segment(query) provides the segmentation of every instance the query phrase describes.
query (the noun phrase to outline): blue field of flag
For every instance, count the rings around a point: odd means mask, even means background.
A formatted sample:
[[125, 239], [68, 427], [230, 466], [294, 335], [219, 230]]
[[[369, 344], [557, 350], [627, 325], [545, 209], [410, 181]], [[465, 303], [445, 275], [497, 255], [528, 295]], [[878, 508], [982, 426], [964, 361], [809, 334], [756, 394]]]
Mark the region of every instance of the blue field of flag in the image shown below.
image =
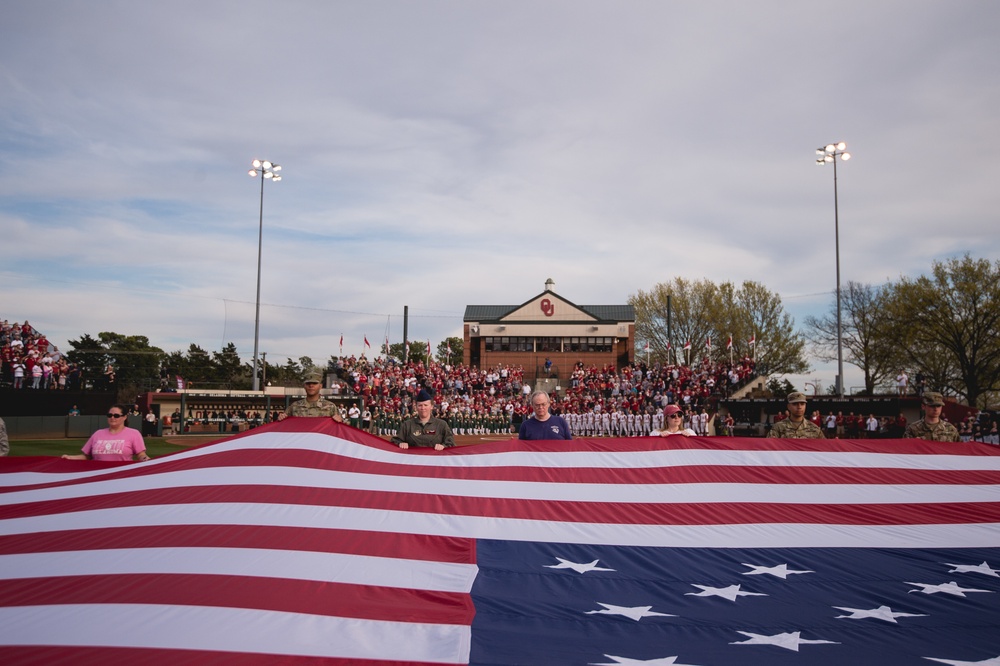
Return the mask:
[[472, 591], [477, 613], [473, 624], [472, 665], [500, 664], [495, 655], [504, 655], [504, 664], [660, 664], [703, 666], [872, 664], [882, 666], [930, 664], [1000, 664], [1000, 549], [876, 549], [842, 548], [703, 549], [626, 547], [482, 540], [478, 542], [479, 573]]

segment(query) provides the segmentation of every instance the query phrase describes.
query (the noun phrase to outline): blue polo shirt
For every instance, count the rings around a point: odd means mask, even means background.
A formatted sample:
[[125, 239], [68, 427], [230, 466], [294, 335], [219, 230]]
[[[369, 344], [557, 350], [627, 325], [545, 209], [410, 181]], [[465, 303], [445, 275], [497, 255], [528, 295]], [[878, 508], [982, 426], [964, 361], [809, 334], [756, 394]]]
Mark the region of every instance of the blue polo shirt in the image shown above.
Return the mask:
[[539, 421], [533, 416], [521, 424], [518, 439], [523, 440], [572, 440], [572, 434], [566, 421], [560, 416], [551, 414], [546, 421]]

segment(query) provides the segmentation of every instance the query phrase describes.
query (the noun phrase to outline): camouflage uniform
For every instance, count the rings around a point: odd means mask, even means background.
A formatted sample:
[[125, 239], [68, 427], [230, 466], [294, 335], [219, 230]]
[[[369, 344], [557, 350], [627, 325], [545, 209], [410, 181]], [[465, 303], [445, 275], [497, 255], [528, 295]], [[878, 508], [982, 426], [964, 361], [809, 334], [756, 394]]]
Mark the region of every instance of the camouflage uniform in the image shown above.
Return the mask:
[[946, 421], [942, 420], [935, 424], [929, 425], [922, 419], [907, 426], [904, 435], [905, 438], [918, 438], [932, 441], [949, 442], [959, 442], [960, 438], [959, 433], [956, 427]]
[[305, 417], [332, 417], [339, 414], [339, 409], [335, 403], [324, 399], [321, 397], [316, 401], [311, 403], [304, 398], [291, 403], [284, 413], [288, 416]]
[[791, 419], [785, 419], [773, 425], [769, 437], [774, 438], [820, 439], [826, 439], [820, 428], [807, 418], [805, 418], [798, 424], [793, 423]]

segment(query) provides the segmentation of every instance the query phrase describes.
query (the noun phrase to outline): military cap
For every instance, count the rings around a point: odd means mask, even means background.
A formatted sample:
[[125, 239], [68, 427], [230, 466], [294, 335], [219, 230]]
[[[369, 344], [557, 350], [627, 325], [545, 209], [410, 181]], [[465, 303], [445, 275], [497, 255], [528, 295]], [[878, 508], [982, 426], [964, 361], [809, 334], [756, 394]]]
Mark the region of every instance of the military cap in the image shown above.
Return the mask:
[[415, 399], [416, 402], [422, 402], [429, 401], [433, 399], [433, 394], [427, 389], [423, 387], [418, 393]]
[[803, 403], [807, 402], [807, 398], [803, 393], [799, 392], [793, 392], [788, 394], [787, 401], [789, 404], [794, 403]]
[[303, 383], [323, 383], [323, 374], [318, 371], [313, 371], [308, 373], [303, 380]]
[[938, 392], [924, 392], [922, 398], [922, 404], [926, 406], [944, 406], [944, 400], [942, 394]]

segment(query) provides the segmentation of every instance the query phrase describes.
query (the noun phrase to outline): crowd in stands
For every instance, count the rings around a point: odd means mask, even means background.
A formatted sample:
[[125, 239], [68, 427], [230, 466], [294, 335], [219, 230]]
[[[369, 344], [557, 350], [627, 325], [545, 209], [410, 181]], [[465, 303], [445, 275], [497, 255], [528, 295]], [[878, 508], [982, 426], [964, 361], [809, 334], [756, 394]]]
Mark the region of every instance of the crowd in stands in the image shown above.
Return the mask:
[[[850, 412], [846, 415], [842, 412], [822, 414], [819, 410], [814, 410], [809, 417], [812, 422], [822, 429], [827, 438], [867, 439], [878, 438], [902, 438], [908, 424], [906, 417], [902, 413], [895, 417], [858, 414]], [[974, 441], [1000, 445], [1000, 435], [996, 415], [989, 412], [982, 412], [972, 415], [957, 424], [962, 441]], [[775, 423], [787, 417], [787, 412], [781, 412], [774, 417]]]
[[[685, 423], [699, 434], [708, 434], [709, 411], [718, 397], [727, 395], [753, 377], [753, 360], [746, 358], [734, 364], [704, 361], [693, 366], [631, 364], [620, 369], [577, 363], [568, 377], [561, 379], [563, 392], [553, 392], [551, 410], [567, 419], [574, 432], [584, 436], [643, 436], [662, 427], [662, 410], [668, 404], [679, 404], [685, 412]], [[392, 431], [399, 418], [411, 413], [416, 394], [422, 387], [433, 390], [437, 413], [448, 420], [457, 434], [478, 434], [515, 431], [521, 422], [531, 414], [529, 399], [532, 387], [524, 384], [524, 369], [520, 366], [501, 365], [482, 369], [461, 365], [403, 363], [380, 358], [370, 360], [351, 356], [337, 359], [336, 375], [345, 386], [334, 388], [335, 393], [360, 397], [372, 414], [371, 422], [379, 433]]]
[[981, 412], [977, 414], [971, 414], [957, 425], [961, 441], [976, 441], [1000, 446], [1000, 432], [996, 413]]
[[[856, 414], [852, 411], [846, 415], [842, 412], [822, 414], [819, 410], [814, 410], [808, 418], [823, 431], [825, 437], [829, 439], [840, 438], [854, 439], [891, 438], [902, 438], [907, 425], [907, 418], [901, 413], [894, 418], [886, 416], [877, 417], [873, 414]], [[774, 424], [788, 417], [787, 412], [779, 412], [774, 418]]]
[[44, 390], [78, 390], [81, 384], [82, 374], [78, 366], [68, 361], [55, 345], [51, 344], [44, 334], [40, 333], [26, 320], [22, 323], [3, 320], [0, 324], [0, 384], [17, 389]]

